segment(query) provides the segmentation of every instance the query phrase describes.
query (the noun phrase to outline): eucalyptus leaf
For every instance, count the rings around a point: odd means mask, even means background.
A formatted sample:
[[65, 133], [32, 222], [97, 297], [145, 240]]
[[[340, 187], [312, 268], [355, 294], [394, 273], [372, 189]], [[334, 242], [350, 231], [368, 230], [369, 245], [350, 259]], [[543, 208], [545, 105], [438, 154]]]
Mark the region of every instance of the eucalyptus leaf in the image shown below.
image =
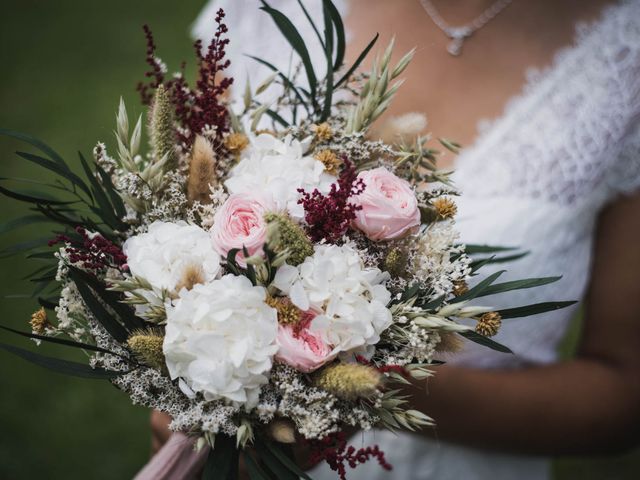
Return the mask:
[[561, 302], [546, 302], [528, 305], [514, 308], [500, 310], [496, 311], [501, 315], [502, 319], [525, 317], [556, 310], [568, 307], [577, 303], [576, 301], [563, 301]]
[[243, 456], [245, 466], [250, 480], [272, 480], [269, 476], [262, 471], [262, 470], [251, 456], [246, 451]]
[[[525, 251], [517, 254], [500, 257], [496, 256], [491, 257], [488, 261], [483, 264], [489, 264], [506, 263], [515, 261], [527, 256], [531, 252]], [[472, 262], [471, 265], [473, 266], [475, 262]]]
[[312, 480], [292, 459], [291, 457], [284, 453], [283, 449], [285, 447], [270, 441], [263, 441], [264, 444], [269, 451], [284, 465], [297, 475], [301, 477], [306, 480]]
[[256, 439], [254, 446], [259, 458], [264, 465], [265, 469], [272, 473], [273, 476], [279, 480], [299, 480], [299, 476], [280, 461], [273, 453], [273, 452], [266, 447], [265, 443]]
[[479, 296], [501, 275], [506, 271], [502, 270], [494, 273], [483, 280], [463, 294], [454, 298], [450, 303], [459, 303], [459, 302], [471, 300]]
[[128, 373], [125, 371], [109, 371], [102, 368], [93, 368], [89, 365], [42, 355], [32, 351], [9, 345], [4, 344], [0, 344], [0, 348], [16, 355], [30, 362], [57, 372], [77, 377], [93, 379], [110, 379]]
[[319, 31], [308, 11], [301, 0], [297, 0], [298, 3], [310, 25], [314, 31], [323, 49], [326, 50], [326, 46], [324, 40]]
[[24, 241], [10, 246], [0, 251], [0, 258], [5, 258], [26, 251], [30, 250], [37, 247], [46, 246], [49, 239], [48, 237], [41, 237]]
[[39, 296], [37, 300], [39, 305], [48, 310], [54, 310], [58, 305], [59, 301], [59, 297], [55, 298], [50, 298], [46, 299]]
[[45, 143], [38, 139], [34, 137], [27, 134], [6, 129], [0, 129], [0, 135], [8, 136], [25, 142], [37, 148], [42, 152], [46, 154], [53, 160], [61, 165], [65, 166], [68, 170], [68, 167], [61, 156]]
[[556, 276], [554, 277], [550, 277], [532, 278], [513, 281], [496, 284], [490, 286], [480, 293], [477, 297], [481, 297], [495, 294], [515, 290], [533, 288], [556, 282], [562, 278], [561, 276]]
[[122, 358], [127, 358], [106, 349], [97, 346], [65, 339], [25, 332], [1, 325], [0, 324], [0, 329], [28, 338], [39, 340], [46, 342], [92, 351], [110, 354], [118, 356]]
[[114, 339], [120, 343], [125, 343], [128, 337], [128, 332], [106, 309], [97, 299], [90, 288], [77, 273], [77, 270], [70, 269], [69, 273], [71, 278], [75, 283], [78, 290], [83, 300], [87, 307], [92, 313], [96, 319]]
[[210, 451], [205, 464], [202, 476], [202, 480], [236, 480], [238, 476], [238, 451], [235, 446], [235, 439], [220, 433], [216, 435], [214, 447]]
[[[40, 192], [37, 197], [32, 194], [25, 193], [13, 191], [1, 186], [0, 187], [0, 192], [6, 196], [24, 202], [38, 204], [36, 203], [44, 204], [65, 205], [69, 205], [77, 202], [74, 201], [64, 201], [53, 198], [47, 198], [47, 196], [41, 196], [44, 195]], [[0, 180], [9, 180], [9, 179], [2, 177]]]
[[281, 12], [273, 8], [265, 1], [261, 0], [263, 5], [261, 9], [265, 11], [271, 16], [279, 30], [285, 37], [292, 47], [300, 57], [304, 66], [309, 84], [312, 102], [315, 107], [315, 99], [317, 87], [317, 78], [314, 71], [313, 65], [308, 50], [302, 37], [291, 21]]
[[93, 206], [92, 210], [109, 226], [114, 229], [122, 228], [124, 225], [114, 212], [114, 209], [104, 191], [102, 186], [95, 176], [88, 163], [82, 153], [78, 152], [82, 167], [87, 178], [91, 184], [93, 193], [97, 204], [97, 208]]
[[481, 345], [503, 353], [513, 353], [511, 349], [495, 341], [472, 330], [461, 332], [457, 332], [462, 336], [469, 340]]
[[75, 267], [71, 266], [69, 267], [80, 280], [88, 284], [104, 303], [108, 305], [118, 315], [129, 332], [135, 330], [144, 328], [144, 322], [139, 318], [135, 314], [131, 307], [121, 302], [121, 294], [117, 292], [108, 290], [98, 279]]
[[509, 251], [517, 250], [517, 247], [507, 247], [486, 245], [466, 244], [465, 247], [465, 252], [470, 255], [480, 253], [493, 253]]
[[261, 64], [265, 66], [273, 71], [278, 73], [278, 77], [282, 80], [285, 86], [293, 91], [295, 95], [306, 110], [310, 113], [309, 107], [306, 100], [302, 96], [299, 90], [291, 81], [287, 76], [282, 73], [272, 64], [264, 60], [257, 57], [251, 55], [247, 55], [247, 57], [252, 59]]
[[346, 49], [346, 38], [344, 25], [340, 14], [334, 4], [331, 0], [323, 0], [325, 5], [330, 14], [335, 28], [336, 36], [336, 49], [335, 60], [333, 66], [333, 70], [336, 71], [340, 69], [344, 62], [344, 57]]
[[379, 34], [376, 34], [375, 36], [365, 48], [358, 57], [354, 63], [344, 75], [335, 84], [334, 88], [338, 88], [351, 77], [366, 57], [379, 38]]
[[271, 118], [282, 126], [286, 128], [290, 127], [290, 124], [276, 112], [270, 109], [268, 109], [264, 112]]
[[26, 160], [32, 162], [45, 168], [52, 172], [56, 173], [80, 188], [91, 198], [91, 193], [89, 188], [83, 180], [75, 174], [66, 166], [45, 158], [30, 153], [18, 151], [16, 154]]
[[325, 80], [325, 94], [323, 110], [320, 118], [320, 122], [324, 122], [330, 117], [332, 104], [332, 99], [334, 87], [333, 83], [334, 79], [333, 53], [334, 47], [333, 24], [327, 3], [326, 1], [323, 1], [325, 44], [325, 51], [327, 66], [327, 70]]
[[101, 166], [96, 163], [95, 166], [98, 173], [102, 181], [102, 184], [106, 190], [107, 193], [115, 210], [117, 217], [124, 217], [126, 214], [126, 209], [123, 201], [121, 197], [116, 190], [111, 178]]

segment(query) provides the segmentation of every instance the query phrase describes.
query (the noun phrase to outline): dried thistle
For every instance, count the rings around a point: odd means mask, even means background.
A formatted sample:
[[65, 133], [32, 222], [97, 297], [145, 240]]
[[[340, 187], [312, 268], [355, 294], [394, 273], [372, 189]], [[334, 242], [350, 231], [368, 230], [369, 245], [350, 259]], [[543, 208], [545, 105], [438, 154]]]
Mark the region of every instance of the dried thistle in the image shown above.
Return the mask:
[[369, 366], [358, 364], [350, 364], [336, 363], [326, 367], [317, 373], [313, 379], [315, 386], [323, 389], [333, 394], [339, 398], [350, 401], [356, 400], [360, 398], [369, 398], [378, 392], [378, 388], [382, 385], [383, 376], [374, 368]]
[[456, 296], [460, 296], [468, 292], [469, 288], [467, 282], [463, 280], [458, 280], [453, 283], [453, 294]]
[[164, 337], [160, 330], [156, 329], [147, 329], [133, 332], [127, 341], [127, 345], [137, 358], [138, 358], [148, 366], [164, 372], [166, 369], [166, 364], [163, 349], [163, 343]]
[[189, 173], [187, 181], [187, 197], [190, 203], [199, 202], [202, 204], [207, 204], [211, 202], [210, 195], [210, 186], [215, 184], [217, 180], [215, 169], [215, 154], [212, 145], [202, 136], [198, 135], [195, 140], [189, 164]]
[[249, 144], [249, 140], [245, 134], [241, 133], [231, 133], [225, 138], [224, 145], [228, 151], [236, 155], [241, 153]]
[[32, 314], [31, 318], [30, 323], [33, 333], [40, 335], [46, 334], [46, 330], [52, 326], [48, 319], [45, 309], [43, 307], [38, 310]]
[[453, 218], [457, 212], [457, 207], [454, 201], [447, 197], [440, 197], [433, 200], [432, 204], [436, 211], [437, 217], [441, 220]]
[[324, 164], [325, 171], [332, 175], [337, 175], [343, 162], [335, 153], [328, 149], [323, 149], [316, 153], [314, 158]]
[[302, 316], [302, 311], [292, 303], [288, 297], [277, 297], [267, 296], [265, 303], [266, 303], [277, 311], [277, 319], [280, 324], [287, 325], [297, 324], [300, 320]]
[[326, 141], [330, 140], [333, 136], [333, 131], [331, 127], [327, 122], [322, 122], [324, 123], [312, 125], [311, 129], [315, 135], [315, 138], [319, 141]]
[[408, 256], [407, 252], [403, 249], [399, 247], [393, 247], [388, 253], [384, 260], [384, 270], [390, 273], [392, 277], [400, 277], [405, 273], [406, 265], [407, 267]]
[[479, 320], [475, 328], [475, 331], [480, 334], [488, 337], [495, 336], [501, 326], [502, 320], [500, 314], [496, 312], [489, 312], [482, 315]]

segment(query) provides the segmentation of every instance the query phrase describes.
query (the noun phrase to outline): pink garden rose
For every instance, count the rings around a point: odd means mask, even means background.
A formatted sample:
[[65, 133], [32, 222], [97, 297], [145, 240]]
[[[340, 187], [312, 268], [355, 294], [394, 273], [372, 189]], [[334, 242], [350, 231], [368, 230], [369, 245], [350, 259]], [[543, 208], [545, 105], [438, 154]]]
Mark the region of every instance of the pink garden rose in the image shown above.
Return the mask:
[[420, 213], [415, 193], [408, 182], [398, 177], [383, 167], [361, 172], [357, 177], [363, 181], [365, 186], [364, 191], [353, 198], [354, 203], [361, 207], [356, 213], [356, 217], [352, 225], [361, 231], [370, 239], [374, 241], [398, 239], [416, 231], [420, 224]]
[[276, 359], [304, 373], [309, 373], [317, 369], [335, 357], [332, 352], [332, 348], [322, 340], [319, 334], [312, 332], [309, 328], [311, 321], [315, 314], [308, 312], [304, 315], [308, 317], [302, 320], [302, 324], [294, 326], [288, 325], [279, 325], [276, 342], [280, 348], [276, 354]]
[[263, 253], [263, 247], [266, 240], [266, 231], [267, 225], [264, 219], [266, 213], [274, 210], [272, 202], [262, 196], [244, 193], [230, 195], [223, 205], [219, 208], [214, 217], [214, 224], [210, 231], [213, 248], [219, 255], [225, 257], [230, 250], [236, 248], [241, 249], [236, 258], [240, 266], [246, 266], [242, 249], [246, 248], [250, 256]]

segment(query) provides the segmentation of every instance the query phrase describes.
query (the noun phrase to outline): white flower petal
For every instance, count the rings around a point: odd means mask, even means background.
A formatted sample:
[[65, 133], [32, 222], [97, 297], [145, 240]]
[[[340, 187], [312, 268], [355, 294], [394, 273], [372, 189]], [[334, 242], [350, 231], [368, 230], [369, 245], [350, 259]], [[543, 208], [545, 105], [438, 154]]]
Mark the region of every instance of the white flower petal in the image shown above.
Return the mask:
[[309, 300], [302, 284], [300, 281], [296, 281], [293, 285], [289, 293], [290, 298], [293, 304], [299, 308], [304, 311], [308, 310], [310, 306], [309, 304]]

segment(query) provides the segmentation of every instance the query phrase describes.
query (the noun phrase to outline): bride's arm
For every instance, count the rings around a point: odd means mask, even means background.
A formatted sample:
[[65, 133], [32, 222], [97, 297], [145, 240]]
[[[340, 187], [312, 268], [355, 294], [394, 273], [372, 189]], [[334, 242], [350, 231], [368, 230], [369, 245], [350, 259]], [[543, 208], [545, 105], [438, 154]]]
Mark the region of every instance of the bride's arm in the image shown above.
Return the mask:
[[480, 370], [450, 366], [441, 366], [427, 384], [428, 395], [424, 394], [425, 384], [412, 390], [417, 407], [437, 419], [437, 429], [424, 434], [475, 446], [528, 453], [551, 454], [583, 454], [595, 452], [611, 452], [629, 448], [640, 441], [640, 301], [640, 194], [620, 201], [602, 213], [598, 226], [591, 282], [585, 304], [585, 321], [578, 351], [573, 360], [549, 366], [510, 371]]

